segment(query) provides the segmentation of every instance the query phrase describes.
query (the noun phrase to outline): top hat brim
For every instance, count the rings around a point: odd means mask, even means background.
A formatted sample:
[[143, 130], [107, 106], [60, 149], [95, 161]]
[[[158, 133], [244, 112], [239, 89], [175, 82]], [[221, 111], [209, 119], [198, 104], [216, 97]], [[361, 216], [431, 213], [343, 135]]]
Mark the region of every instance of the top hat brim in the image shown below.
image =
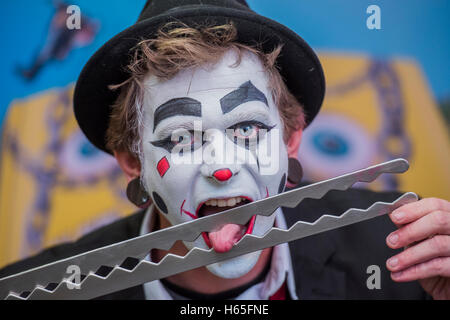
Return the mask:
[[277, 62], [280, 72], [290, 91], [304, 105], [306, 125], [310, 124], [319, 111], [325, 94], [325, 82], [321, 65], [315, 53], [303, 39], [291, 30], [277, 22], [253, 12], [221, 7], [209, 6], [202, 6], [194, 8], [180, 8], [175, 11], [162, 14], [143, 20], [126, 29], [108, 41], [92, 56], [83, 69], [77, 81], [74, 93], [74, 113], [82, 131], [95, 146], [106, 152], [111, 153], [106, 147], [106, 133], [108, 126], [111, 108], [118, 96], [118, 92], [108, 89], [110, 85], [121, 83], [129, 78], [130, 74], [125, 69], [132, 57], [131, 50], [143, 39], [154, 38], [159, 28], [167, 22], [178, 21], [190, 26], [204, 25], [209, 23], [215, 25], [233, 22], [237, 30], [237, 41], [244, 44], [253, 45], [259, 45], [266, 52], [273, 50], [278, 44], [284, 44]]

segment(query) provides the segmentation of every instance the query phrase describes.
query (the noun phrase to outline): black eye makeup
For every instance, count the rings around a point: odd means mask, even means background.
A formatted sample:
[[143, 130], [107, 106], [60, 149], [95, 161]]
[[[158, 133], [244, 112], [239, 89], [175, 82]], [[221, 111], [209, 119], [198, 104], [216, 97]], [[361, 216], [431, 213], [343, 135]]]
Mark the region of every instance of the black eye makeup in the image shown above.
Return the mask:
[[248, 139], [252, 138], [258, 134], [259, 130], [264, 129], [268, 132], [269, 131], [277, 125], [270, 126], [263, 123], [259, 121], [253, 120], [249, 120], [251, 121], [246, 121], [238, 123], [232, 126], [227, 129], [227, 133], [230, 130], [234, 130], [234, 135], [240, 138], [244, 138]]
[[226, 130], [227, 137], [233, 141], [236, 144], [243, 146], [248, 149], [252, 146], [256, 146], [261, 138], [264, 138], [265, 135], [277, 125], [267, 125], [259, 121], [252, 120], [238, 123], [230, 127]]
[[195, 134], [194, 130], [185, 130], [177, 134], [173, 134], [161, 140], [153, 141], [150, 142], [153, 146], [158, 147], [165, 148], [168, 152], [172, 152], [175, 147], [179, 148], [179, 152], [181, 155], [185, 151], [193, 151], [200, 146], [203, 145], [202, 138], [202, 133]]
[[[272, 129], [277, 125], [267, 125], [259, 121], [253, 120], [247, 121], [240, 122], [229, 127], [225, 131], [227, 137], [236, 144], [244, 147], [248, 149], [253, 145], [258, 144], [260, 139], [264, 137], [266, 133]], [[173, 134], [163, 139], [150, 142], [153, 146], [163, 148], [169, 152], [173, 151], [176, 146], [180, 151], [178, 152], [182, 155], [184, 151], [193, 151], [204, 144], [208, 140], [204, 140], [204, 132], [196, 132], [193, 130], [183, 130], [182, 132]]]

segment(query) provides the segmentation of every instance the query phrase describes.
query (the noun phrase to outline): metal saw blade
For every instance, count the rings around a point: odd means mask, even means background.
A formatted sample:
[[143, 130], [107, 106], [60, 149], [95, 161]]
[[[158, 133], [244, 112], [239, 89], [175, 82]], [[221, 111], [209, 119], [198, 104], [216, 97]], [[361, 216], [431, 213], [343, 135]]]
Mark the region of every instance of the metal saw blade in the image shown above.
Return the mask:
[[323, 215], [313, 223], [299, 221], [287, 230], [272, 227], [263, 237], [247, 234], [229, 251], [225, 253], [217, 253], [212, 249], [207, 250], [195, 247], [184, 256], [168, 254], [158, 264], [145, 260], [141, 260], [134, 269], [130, 270], [116, 266], [107, 276], [100, 276], [93, 273], [88, 274], [74, 290], [72, 281], [65, 279], [59, 283], [57, 287], [51, 290], [38, 286], [26, 297], [22, 297], [16, 294], [8, 294], [7, 299], [23, 300], [40, 299], [90, 299], [104, 295], [182, 272], [232, 258], [243, 254], [274, 246], [281, 243], [295, 240], [377, 217], [388, 213], [403, 205], [417, 200], [417, 195], [413, 193], [406, 193], [392, 203], [377, 202], [367, 209], [350, 209], [340, 216]]
[[[27, 298], [37, 297], [37, 292], [46, 292], [44, 288], [50, 283], [63, 284], [62, 280], [66, 275], [67, 266], [76, 265], [80, 268], [82, 274], [89, 275], [84, 281], [93, 277], [103, 278], [94, 273], [101, 266], [107, 266], [114, 267], [114, 270], [128, 270], [119, 267], [125, 259], [131, 257], [141, 260], [154, 248], [168, 250], [178, 240], [182, 240], [192, 242], [203, 232], [211, 231], [227, 223], [244, 224], [254, 215], [271, 215], [279, 206], [294, 207], [304, 199], [309, 198], [319, 199], [331, 190], [345, 190], [357, 182], [369, 182], [374, 180], [382, 173], [401, 173], [406, 171], [409, 166], [407, 161], [403, 159], [396, 159], [335, 178], [316, 183], [305, 187], [292, 190], [235, 208], [168, 228], [71, 257], [0, 279], [0, 298], [6, 298], [18, 297], [25, 291], [33, 291]], [[247, 241], [242, 240], [252, 238], [245, 236], [239, 243], [239, 247]], [[226, 260], [229, 252], [219, 256]], [[237, 252], [238, 243], [230, 252]], [[250, 248], [249, 252], [259, 250]], [[60, 285], [54, 290], [61, 290]], [[212, 250], [207, 250], [196, 248], [208, 252]], [[170, 259], [170, 255], [164, 259]]]

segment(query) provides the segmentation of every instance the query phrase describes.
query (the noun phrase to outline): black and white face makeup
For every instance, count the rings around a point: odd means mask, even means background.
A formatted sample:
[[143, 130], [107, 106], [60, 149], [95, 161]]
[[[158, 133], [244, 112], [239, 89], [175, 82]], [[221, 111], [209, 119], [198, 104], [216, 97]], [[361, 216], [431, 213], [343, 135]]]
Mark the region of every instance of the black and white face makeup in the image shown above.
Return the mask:
[[[287, 171], [287, 151], [283, 139], [282, 123], [270, 92], [268, 76], [258, 58], [250, 53], [245, 53], [240, 64], [235, 66], [237, 55], [234, 51], [228, 51], [217, 65], [184, 70], [170, 80], [162, 81], [152, 75], [145, 80], [146, 92], [144, 103], [144, 114], [142, 179], [155, 204], [173, 226], [178, 224], [276, 194], [284, 189]], [[275, 215], [268, 217], [258, 216], [256, 211], [255, 216], [245, 225], [226, 225], [214, 232], [204, 233], [193, 243], [184, 242], [189, 250], [195, 246], [207, 249], [212, 247], [218, 252], [226, 252], [245, 234], [263, 235], [273, 226]], [[225, 278], [236, 278], [248, 273], [257, 262], [260, 252], [252, 253], [207, 266], [214, 275]]]

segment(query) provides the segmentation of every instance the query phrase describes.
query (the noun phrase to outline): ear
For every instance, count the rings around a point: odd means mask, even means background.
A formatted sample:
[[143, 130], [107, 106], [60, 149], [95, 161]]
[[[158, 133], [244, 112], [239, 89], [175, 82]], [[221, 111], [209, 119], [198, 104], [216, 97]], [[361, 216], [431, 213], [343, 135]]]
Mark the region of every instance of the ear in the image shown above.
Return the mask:
[[287, 146], [288, 157], [298, 159], [298, 152], [300, 145], [302, 137], [303, 131], [301, 128], [300, 130], [294, 131], [289, 138]]
[[127, 178], [128, 182], [140, 176], [141, 171], [141, 167], [139, 159], [138, 159], [128, 151], [119, 151], [115, 150], [114, 152], [114, 156], [116, 159], [120, 167], [125, 174]]

